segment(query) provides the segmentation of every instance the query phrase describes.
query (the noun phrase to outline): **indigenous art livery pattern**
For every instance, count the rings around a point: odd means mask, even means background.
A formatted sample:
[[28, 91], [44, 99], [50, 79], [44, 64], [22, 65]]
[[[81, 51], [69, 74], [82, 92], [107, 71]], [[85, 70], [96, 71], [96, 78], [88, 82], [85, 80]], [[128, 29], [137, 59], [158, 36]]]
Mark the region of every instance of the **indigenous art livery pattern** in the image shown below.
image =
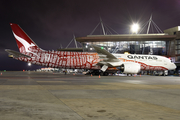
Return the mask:
[[49, 51], [37, 50], [37, 52], [32, 52], [34, 51], [28, 52], [21, 52], [21, 53], [29, 56], [32, 58], [23, 57], [15, 58], [15, 59], [27, 62], [31, 62], [32, 64], [36, 64], [38, 65], [50, 67], [57, 68], [64, 68], [81, 69], [101, 69], [97, 66], [95, 66], [99, 61], [97, 53], [93, 53], [79, 52], [73, 52], [55, 51]]

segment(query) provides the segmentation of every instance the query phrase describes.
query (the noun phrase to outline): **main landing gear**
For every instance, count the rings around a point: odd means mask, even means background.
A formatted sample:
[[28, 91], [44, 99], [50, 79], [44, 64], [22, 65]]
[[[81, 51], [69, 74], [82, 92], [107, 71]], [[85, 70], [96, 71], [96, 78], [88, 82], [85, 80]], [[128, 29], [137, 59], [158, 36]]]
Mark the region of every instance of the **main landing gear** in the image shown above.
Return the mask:
[[127, 74], [127, 76], [133, 76], [133, 74]]
[[107, 72], [103, 72], [100, 70], [94, 70], [90, 72], [89, 73], [93, 75], [108, 76], [110, 74]]

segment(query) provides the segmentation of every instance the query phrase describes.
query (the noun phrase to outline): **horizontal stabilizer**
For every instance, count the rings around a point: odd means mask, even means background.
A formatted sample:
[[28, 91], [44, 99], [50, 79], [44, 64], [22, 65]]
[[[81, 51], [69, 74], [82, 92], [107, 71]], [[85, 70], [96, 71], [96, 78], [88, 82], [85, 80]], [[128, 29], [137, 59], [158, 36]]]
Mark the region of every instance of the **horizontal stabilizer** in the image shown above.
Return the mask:
[[5, 49], [5, 51], [9, 53], [10, 55], [14, 55], [12, 56], [16, 58], [20, 57], [24, 57], [31, 58], [30, 56], [20, 53], [19, 52], [8, 49]]

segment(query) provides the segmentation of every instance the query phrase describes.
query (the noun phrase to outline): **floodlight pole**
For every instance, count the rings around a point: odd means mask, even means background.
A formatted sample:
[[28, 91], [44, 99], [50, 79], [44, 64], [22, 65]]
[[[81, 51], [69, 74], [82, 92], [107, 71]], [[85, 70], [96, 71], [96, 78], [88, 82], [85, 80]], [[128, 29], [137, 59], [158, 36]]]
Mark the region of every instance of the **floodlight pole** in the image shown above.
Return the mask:
[[75, 40], [75, 35], [73, 34], [75, 44], [76, 48], [78, 48], [77, 45], [76, 38]]
[[101, 27], [102, 25], [103, 34], [106, 35], [103, 24], [101, 17], [100, 16]]
[[59, 48], [62, 49], [63, 48], [62, 45], [61, 43]]
[[152, 18], [152, 14], [149, 20], [149, 23], [147, 31], [147, 35], [149, 33], [149, 29], [151, 24]]

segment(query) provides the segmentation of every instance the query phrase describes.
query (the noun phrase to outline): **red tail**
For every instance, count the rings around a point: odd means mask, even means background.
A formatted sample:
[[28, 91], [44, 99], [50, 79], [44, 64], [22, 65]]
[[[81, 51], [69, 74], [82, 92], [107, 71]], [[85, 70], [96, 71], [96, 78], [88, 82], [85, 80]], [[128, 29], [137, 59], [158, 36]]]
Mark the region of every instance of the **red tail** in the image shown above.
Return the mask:
[[21, 29], [19, 25], [12, 23], [10, 23], [10, 25], [12, 29], [13, 33], [17, 43], [19, 50], [21, 53], [26, 52], [30, 52], [38, 50], [40, 50], [40, 49], [32, 39]]

